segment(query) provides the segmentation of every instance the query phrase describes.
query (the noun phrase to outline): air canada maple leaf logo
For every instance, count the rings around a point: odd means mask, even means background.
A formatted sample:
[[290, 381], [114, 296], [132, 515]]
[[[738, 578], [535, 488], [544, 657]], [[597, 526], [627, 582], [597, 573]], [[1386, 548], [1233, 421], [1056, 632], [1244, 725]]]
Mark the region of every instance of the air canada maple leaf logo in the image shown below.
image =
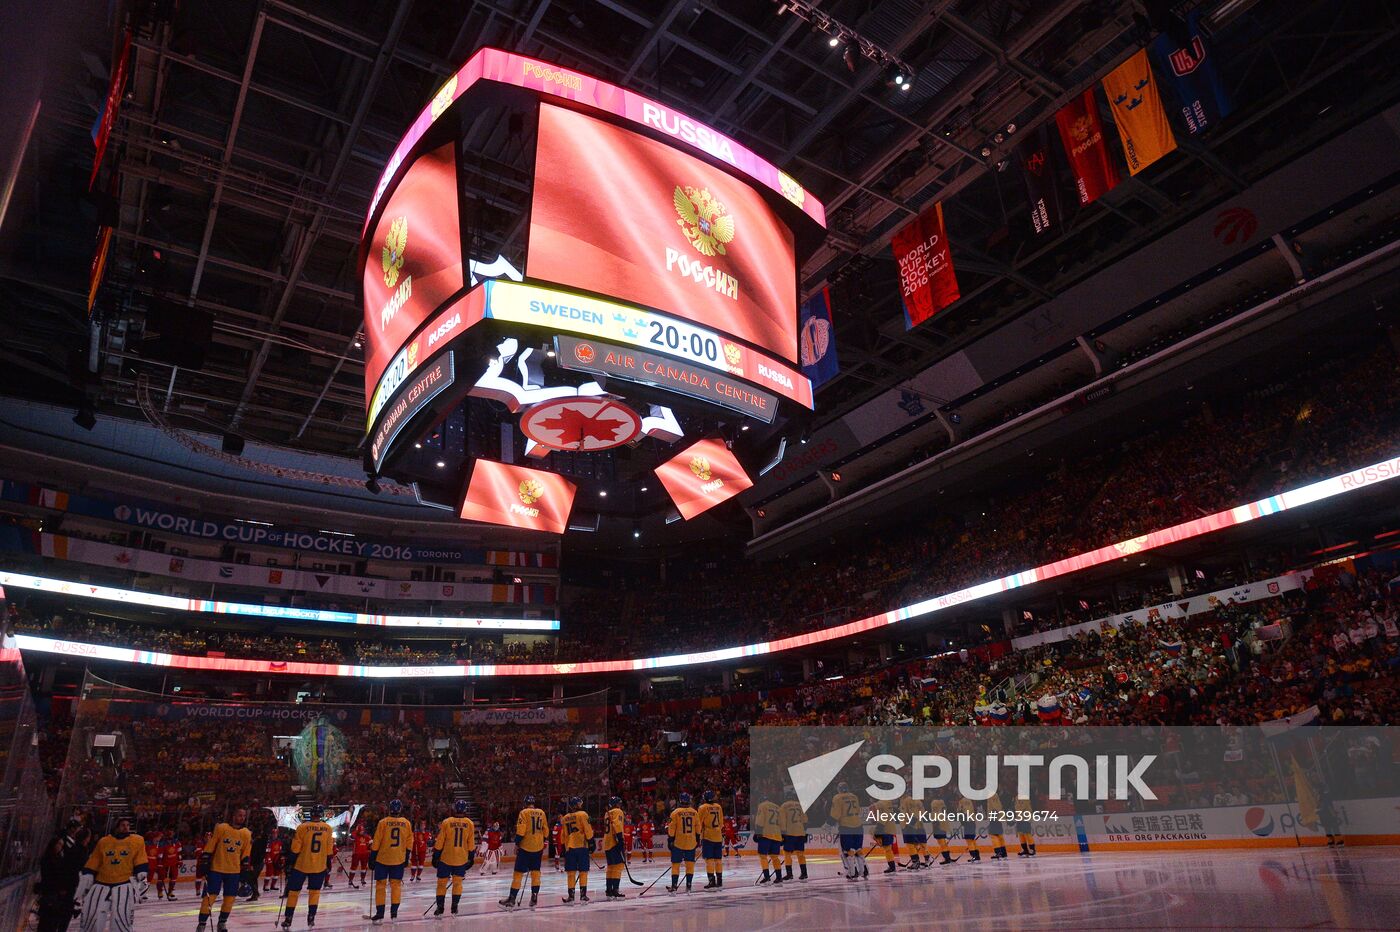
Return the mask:
[[398, 217], [392, 221], [382, 249], [381, 262], [385, 285], [390, 288], [395, 287], [404, 264], [407, 240], [407, 217]]
[[702, 482], [708, 482], [712, 477], [711, 464], [705, 456], [696, 455], [691, 460], [689, 466], [692, 473]]
[[704, 256], [727, 255], [726, 246], [733, 241], [735, 234], [735, 222], [732, 214], [727, 213], [724, 205], [706, 189], [676, 186], [673, 195], [674, 206], [679, 216], [677, 223], [692, 246]]
[[533, 479], [525, 479], [518, 485], [518, 495], [521, 502], [526, 505], [531, 505], [543, 497], [544, 493], [543, 485], [537, 480]]

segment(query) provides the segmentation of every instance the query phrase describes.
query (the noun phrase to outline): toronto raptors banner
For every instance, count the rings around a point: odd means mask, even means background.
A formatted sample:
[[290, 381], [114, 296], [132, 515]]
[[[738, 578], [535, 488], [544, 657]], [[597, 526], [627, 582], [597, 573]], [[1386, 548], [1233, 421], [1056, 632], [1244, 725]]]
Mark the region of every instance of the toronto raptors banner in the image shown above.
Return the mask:
[[799, 358], [803, 374], [811, 381], [813, 390], [836, 375], [838, 368], [829, 292], [824, 287], [801, 305], [799, 315]]
[[565, 531], [576, 489], [573, 484], [553, 473], [485, 460], [476, 460], [459, 515], [463, 519], [560, 534]]
[[1076, 183], [1078, 198], [1080, 206], [1089, 204], [1118, 184], [1119, 178], [1106, 142], [1091, 86], [1077, 99], [1072, 101], [1056, 113], [1056, 122]]
[[735, 495], [751, 487], [752, 483], [737, 460], [722, 441], [706, 439], [694, 444], [654, 470], [683, 518], [688, 520], [731, 498]]
[[1042, 124], [1028, 134], [1017, 148], [1017, 157], [1020, 164], [1025, 185], [1033, 230], [1036, 235], [1044, 234], [1059, 227], [1064, 222], [1059, 187], [1056, 176], [1056, 158], [1048, 125]]
[[1214, 53], [1202, 32], [1199, 11], [1193, 11], [1187, 18], [1187, 27], [1191, 38], [1188, 46], [1180, 46], [1168, 34], [1159, 35], [1151, 45], [1152, 54], [1157, 59], [1163, 78], [1173, 97], [1183, 124], [1189, 134], [1195, 135], [1209, 130], [1233, 110], [1233, 103], [1222, 80]]
[[901, 294], [907, 329], [913, 328], [953, 303], [961, 297], [944, 225], [941, 203], [936, 203], [893, 235], [892, 247], [899, 269]]
[[1145, 47], [1103, 78], [1103, 84], [1122, 142], [1130, 174], [1135, 175], [1177, 147], [1151, 68], [1148, 52]]

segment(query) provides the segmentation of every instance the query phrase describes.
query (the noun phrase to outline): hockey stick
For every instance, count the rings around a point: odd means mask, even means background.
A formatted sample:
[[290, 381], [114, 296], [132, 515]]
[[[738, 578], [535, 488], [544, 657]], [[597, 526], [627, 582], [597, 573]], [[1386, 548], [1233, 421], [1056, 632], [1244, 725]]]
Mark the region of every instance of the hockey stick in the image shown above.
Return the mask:
[[350, 872], [345, 869], [338, 853], [332, 855], [332, 859], [342, 874], [346, 877], [348, 885], [353, 889], [358, 889], [359, 885], [355, 883], [353, 876]]
[[670, 873], [671, 866], [668, 864], [663, 870], [642, 892], [637, 895], [639, 899], [644, 896], [663, 877]]
[[[622, 864], [628, 880], [634, 885], [639, 886], [643, 886], [643, 884], [632, 877], [625, 855]], [[604, 862], [601, 866], [594, 857], [590, 855], [590, 860], [596, 868], [597, 867], [605, 872], [608, 865]]]
[[273, 921], [274, 927], [280, 926], [283, 919], [284, 904], [287, 894], [285, 887], [279, 897], [277, 907], [273, 916]]

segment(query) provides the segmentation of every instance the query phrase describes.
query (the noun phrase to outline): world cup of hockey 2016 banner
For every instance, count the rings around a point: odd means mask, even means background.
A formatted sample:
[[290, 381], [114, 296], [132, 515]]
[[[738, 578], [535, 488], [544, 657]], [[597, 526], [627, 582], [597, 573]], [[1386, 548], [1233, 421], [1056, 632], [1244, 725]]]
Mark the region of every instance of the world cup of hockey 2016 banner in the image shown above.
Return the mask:
[[799, 359], [803, 373], [811, 382], [814, 390], [835, 376], [838, 370], [838, 364], [829, 293], [828, 289], [823, 288], [801, 305], [799, 313], [799, 334], [798, 339]]
[[1063, 221], [1063, 213], [1055, 170], [1056, 160], [1049, 127], [1043, 123], [1028, 134], [1016, 150], [1026, 188], [1033, 230], [1038, 237], [1060, 226]]
[[911, 329], [958, 300], [960, 294], [945, 228], [941, 203], [936, 203], [896, 233], [892, 240], [892, 249], [899, 268], [901, 294], [907, 329]]
[[751, 487], [752, 483], [740, 464], [722, 441], [706, 439], [694, 444], [657, 468], [655, 472], [675, 504], [682, 517], [687, 520], [706, 511]]
[[1056, 113], [1056, 122], [1075, 180], [1080, 206], [1087, 205], [1115, 187], [1120, 180], [1107, 146], [1091, 86], [1077, 99], [1072, 101]]
[[1187, 16], [1187, 27], [1191, 38], [1187, 46], [1179, 46], [1168, 34], [1159, 35], [1150, 46], [1152, 53], [1157, 59], [1164, 79], [1174, 96], [1185, 128], [1192, 136], [1207, 131], [1233, 110], [1233, 103], [1222, 81], [1215, 56], [1201, 30], [1200, 14], [1197, 10]]
[[1124, 147], [1125, 157], [1131, 174], [1135, 175], [1177, 147], [1152, 71], [1148, 51], [1144, 48], [1107, 75], [1102, 82]]
[[476, 460], [459, 515], [464, 519], [561, 534], [565, 531], [576, 491], [574, 484], [553, 473], [485, 460]]

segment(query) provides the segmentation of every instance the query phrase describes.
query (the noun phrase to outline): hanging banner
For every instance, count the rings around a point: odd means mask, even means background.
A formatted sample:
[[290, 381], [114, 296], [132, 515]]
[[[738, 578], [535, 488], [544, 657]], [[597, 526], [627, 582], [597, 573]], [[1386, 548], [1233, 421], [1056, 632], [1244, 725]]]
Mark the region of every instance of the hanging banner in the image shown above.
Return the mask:
[[799, 356], [803, 374], [811, 381], [814, 390], [835, 376], [839, 367], [836, 349], [829, 290], [824, 288], [801, 305], [799, 312]]
[[564, 533], [577, 487], [555, 473], [477, 459], [459, 513], [462, 519], [559, 534]]
[[751, 487], [752, 483], [740, 464], [723, 442], [706, 438], [687, 448], [667, 462], [656, 468], [655, 472], [675, 504], [682, 517], [687, 520], [708, 510]]
[[103, 277], [107, 258], [113, 234], [113, 228], [109, 226], [103, 226], [99, 228], [95, 251], [90, 264], [89, 281], [89, 287], [87, 299], [87, 314], [91, 318], [96, 296]]
[[1106, 144], [1092, 86], [1076, 100], [1072, 101], [1056, 113], [1056, 123], [1076, 182], [1079, 204], [1085, 206], [1117, 186], [1119, 177]]
[[896, 233], [892, 240], [892, 248], [899, 268], [901, 294], [907, 329], [911, 329], [958, 300], [960, 294], [945, 228], [941, 203], [936, 203]]
[[1135, 175], [1177, 147], [1151, 68], [1148, 51], [1144, 48], [1107, 75], [1102, 81], [1122, 142], [1130, 174]]
[[121, 51], [114, 60], [107, 94], [102, 112], [92, 134], [95, 151], [89, 182], [89, 190], [94, 184], [119, 111], [128, 74], [132, 37], [129, 30], [124, 35]]
[[1042, 124], [1027, 134], [1016, 150], [1026, 191], [1033, 231], [1038, 236], [1059, 228], [1063, 221], [1063, 212], [1056, 175], [1056, 158], [1048, 124]]
[[1201, 15], [1198, 9], [1187, 16], [1187, 26], [1191, 39], [1189, 45], [1181, 47], [1167, 34], [1161, 34], [1150, 44], [1151, 53], [1156, 59], [1188, 134], [1195, 135], [1207, 131], [1233, 111], [1233, 102], [1224, 84], [1213, 54], [1201, 30]]

